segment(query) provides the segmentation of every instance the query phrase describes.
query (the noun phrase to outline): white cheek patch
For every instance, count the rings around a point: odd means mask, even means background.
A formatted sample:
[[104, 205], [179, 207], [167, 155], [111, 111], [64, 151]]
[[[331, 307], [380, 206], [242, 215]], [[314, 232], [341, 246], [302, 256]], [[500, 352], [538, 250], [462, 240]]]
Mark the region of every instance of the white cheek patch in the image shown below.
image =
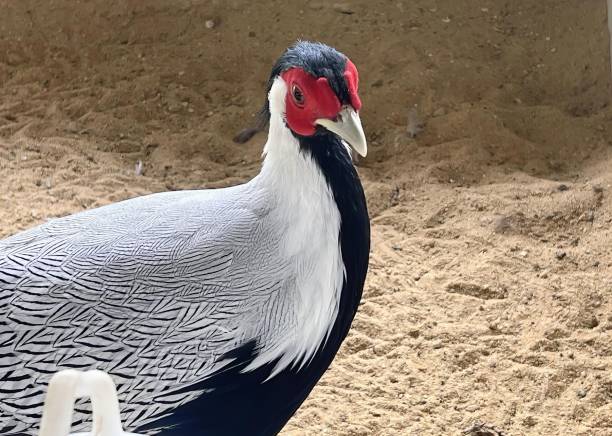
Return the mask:
[[287, 89], [287, 85], [285, 81], [279, 76], [274, 80], [274, 81], [272, 86], [268, 95], [270, 111], [271, 114], [280, 114], [283, 118], [285, 115], [286, 101]]

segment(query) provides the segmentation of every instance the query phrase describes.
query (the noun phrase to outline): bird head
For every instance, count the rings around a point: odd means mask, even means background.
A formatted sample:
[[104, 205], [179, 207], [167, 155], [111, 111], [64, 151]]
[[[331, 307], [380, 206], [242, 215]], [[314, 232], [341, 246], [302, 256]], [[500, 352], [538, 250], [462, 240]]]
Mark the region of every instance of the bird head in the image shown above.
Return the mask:
[[[275, 64], [268, 84], [269, 100], [262, 111], [267, 120], [275, 112], [279, 112], [289, 130], [297, 137], [307, 138], [319, 135], [335, 134], [347, 143], [360, 155], [365, 156], [367, 152], [367, 145], [359, 116], [361, 102], [358, 93], [358, 73], [354, 64], [344, 55], [333, 48], [321, 43], [299, 41], [285, 51]], [[276, 105], [271, 102], [274, 91], [283, 93], [281, 103]]]

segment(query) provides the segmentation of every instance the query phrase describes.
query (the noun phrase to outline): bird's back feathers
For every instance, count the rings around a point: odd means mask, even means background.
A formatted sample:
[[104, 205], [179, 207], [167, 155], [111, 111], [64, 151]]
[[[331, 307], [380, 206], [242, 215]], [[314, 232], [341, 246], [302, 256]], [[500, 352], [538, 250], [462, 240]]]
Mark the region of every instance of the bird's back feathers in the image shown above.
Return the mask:
[[296, 267], [308, 267], [282, 255], [281, 240], [270, 194], [255, 180], [248, 184], [220, 190], [170, 192], [141, 197], [55, 220], [0, 242], [0, 426], [9, 421], [18, 426], [13, 431], [17, 433], [36, 423], [39, 416], [44, 386], [54, 371], [67, 368], [87, 369], [99, 368], [109, 372], [116, 380], [120, 397], [125, 407], [123, 414], [128, 426], [140, 426], [201, 394], [196, 389], [185, 394], [185, 388], [229, 364], [223, 355], [254, 339], [263, 352], [274, 355], [274, 348], [286, 341], [284, 334], [293, 331], [296, 321]]

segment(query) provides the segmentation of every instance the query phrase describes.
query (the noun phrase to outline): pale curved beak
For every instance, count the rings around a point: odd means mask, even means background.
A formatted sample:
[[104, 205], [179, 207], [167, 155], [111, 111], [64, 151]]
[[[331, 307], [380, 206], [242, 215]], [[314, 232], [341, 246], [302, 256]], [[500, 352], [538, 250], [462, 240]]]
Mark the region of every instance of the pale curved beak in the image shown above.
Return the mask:
[[367, 144], [365, 136], [358, 113], [351, 106], [346, 106], [339, 113], [336, 121], [328, 119], [317, 119], [315, 123], [324, 127], [328, 130], [336, 134], [350, 145], [357, 153], [363, 157], [365, 157], [367, 153]]

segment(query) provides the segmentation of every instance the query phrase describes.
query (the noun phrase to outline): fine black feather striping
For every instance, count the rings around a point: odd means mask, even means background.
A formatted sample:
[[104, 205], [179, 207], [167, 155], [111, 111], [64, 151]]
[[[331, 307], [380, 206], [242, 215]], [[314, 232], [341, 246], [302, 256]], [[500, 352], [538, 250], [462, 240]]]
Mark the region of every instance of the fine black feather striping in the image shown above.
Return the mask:
[[[331, 363], [348, 332], [357, 310], [361, 297], [368, 266], [370, 242], [370, 226], [364, 192], [347, 150], [337, 136], [328, 133], [301, 139], [302, 152], [310, 155], [318, 165], [332, 191], [341, 216], [340, 243], [346, 274], [341, 294], [338, 314], [329, 336], [309, 362], [303, 367], [289, 367], [267, 380], [277, 362], [272, 362], [253, 371], [243, 372], [258, 353], [256, 342], [250, 342], [225, 355], [225, 359], [232, 359], [237, 363], [224, 368], [202, 382], [189, 387], [189, 391], [196, 390], [204, 392], [198, 398], [175, 409], [171, 416], [160, 417], [151, 424], [136, 430], [143, 432], [163, 428], [160, 434], [166, 436], [180, 436], [186, 434], [204, 434], [208, 436], [248, 435], [257, 436], [271, 436], [278, 433], [306, 398]], [[240, 411], [238, 419], [235, 411]]]
[[[122, 403], [122, 415], [129, 429], [167, 434], [252, 435], [275, 435], [299, 407], [330, 364], [348, 332], [360, 300], [368, 264], [370, 229], [363, 190], [344, 144], [338, 137], [321, 128], [311, 137], [301, 137], [283, 128], [282, 110], [276, 110], [272, 124], [277, 127], [271, 143], [281, 147], [282, 177], [271, 171], [244, 185], [219, 190], [156, 194], [59, 219], [0, 242], [0, 342], [8, 351], [0, 363], [0, 431], [6, 434], [30, 433], [38, 421], [44, 385], [50, 373], [61, 368], [89, 369], [97, 366], [114, 377]], [[344, 104], [349, 95], [342, 74], [347, 58], [327, 46], [300, 42], [283, 54], [271, 76], [296, 65], [316, 76], [325, 77]], [[79, 404], [75, 424], [84, 423], [86, 409]], [[287, 174], [298, 176], [296, 183], [284, 183]]]

